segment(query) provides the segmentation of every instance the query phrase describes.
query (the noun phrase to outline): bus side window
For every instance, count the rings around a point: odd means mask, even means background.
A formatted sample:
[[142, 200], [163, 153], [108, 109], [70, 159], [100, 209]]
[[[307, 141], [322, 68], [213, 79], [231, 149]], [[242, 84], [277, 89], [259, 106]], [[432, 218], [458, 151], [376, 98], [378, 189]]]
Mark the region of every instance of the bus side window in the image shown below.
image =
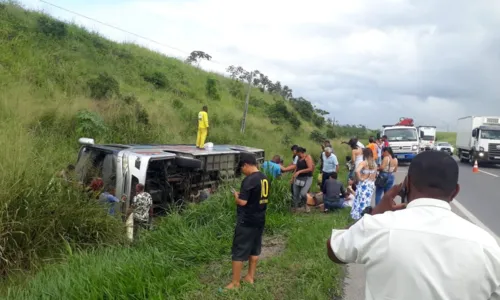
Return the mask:
[[130, 194], [131, 200], [135, 197], [136, 193], [136, 186], [139, 182], [138, 178], [137, 177], [132, 175], [131, 189]]

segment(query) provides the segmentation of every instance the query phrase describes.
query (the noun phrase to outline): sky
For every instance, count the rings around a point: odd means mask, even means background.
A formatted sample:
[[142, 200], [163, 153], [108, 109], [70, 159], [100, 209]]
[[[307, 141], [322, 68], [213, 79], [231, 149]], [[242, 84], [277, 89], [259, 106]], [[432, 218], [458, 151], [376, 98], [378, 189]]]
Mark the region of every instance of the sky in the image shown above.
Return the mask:
[[113, 40], [133, 42], [174, 57], [185, 59], [192, 50], [201, 50], [213, 56], [213, 62], [203, 62], [200, 67], [223, 74], [228, 65], [240, 65], [247, 70], [259, 70], [274, 81], [278, 80], [292, 88], [295, 97], [304, 97], [320, 108], [330, 112], [329, 116], [343, 124], [362, 124], [372, 128], [397, 122], [400, 117], [412, 117], [417, 125], [434, 125], [443, 130], [454, 130], [458, 118], [471, 115], [500, 115], [500, 1], [494, 0], [288, 0], [255, 0], [251, 1], [207, 0], [46, 0], [51, 3], [150, 39], [146, 40], [64, 11], [37, 0], [21, 0], [26, 8], [42, 10], [55, 17], [82, 25]]

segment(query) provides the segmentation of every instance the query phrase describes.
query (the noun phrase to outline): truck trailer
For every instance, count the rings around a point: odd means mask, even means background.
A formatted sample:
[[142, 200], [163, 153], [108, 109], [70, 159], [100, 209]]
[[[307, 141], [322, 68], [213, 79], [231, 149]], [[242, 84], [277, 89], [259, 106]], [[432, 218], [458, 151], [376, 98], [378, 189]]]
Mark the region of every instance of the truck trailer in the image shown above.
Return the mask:
[[457, 131], [456, 142], [457, 154], [461, 162], [474, 164], [477, 159], [478, 164], [496, 164], [500, 163], [500, 116], [469, 116], [458, 119], [457, 124]]

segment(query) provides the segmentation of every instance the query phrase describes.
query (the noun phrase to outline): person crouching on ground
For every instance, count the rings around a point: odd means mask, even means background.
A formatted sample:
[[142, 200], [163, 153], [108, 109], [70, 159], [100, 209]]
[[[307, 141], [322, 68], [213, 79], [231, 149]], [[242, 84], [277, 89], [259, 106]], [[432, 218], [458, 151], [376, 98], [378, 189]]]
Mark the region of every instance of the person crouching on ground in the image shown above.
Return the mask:
[[324, 179], [324, 186], [325, 192], [323, 196], [324, 212], [328, 212], [330, 210], [338, 209], [343, 207], [344, 200], [347, 196], [346, 190], [341, 182], [337, 180], [338, 176], [337, 173], [333, 173], [326, 179]]
[[285, 167], [283, 167], [282, 162], [282, 161], [279, 155], [275, 155], [270, 161], [266, 161], [262, 164], [261, 168], [265, 174], [271, 175], [274, 179], [280, 178]]
[[226, 286], [226, 289], [232, 289], [240, 287], [241, 273], [244, 261], [249, 261], [249, 268], [247, 274], [243, 280], [253, 285], [255, 276], [258, 259], [261, 252], [262, 237], [264, 229], [267, 205], [269, 196], [270, 184], [268, 179], [265, 174], [259, 171], [257, 164], [256, 157], [251, 154], [243, 153], [240, 157], [239, 165], [242, 173], [246, 176], [241, 185], [240, 192], [235, 192], [234, 195], [237, 208], [237, 220], [235, 228], [232, 249], [232, 270], [233, 274], [231, 283]]

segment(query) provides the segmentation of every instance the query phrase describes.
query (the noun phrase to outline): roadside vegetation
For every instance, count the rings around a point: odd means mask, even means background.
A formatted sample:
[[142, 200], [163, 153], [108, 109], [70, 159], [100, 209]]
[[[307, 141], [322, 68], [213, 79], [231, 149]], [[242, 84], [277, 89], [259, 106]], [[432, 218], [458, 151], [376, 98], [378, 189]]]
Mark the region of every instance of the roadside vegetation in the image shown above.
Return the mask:
[[231, 275], [230, 251], [235, 218], [235, 205], [228, 191], [223, 191], [205, 202], [191, 207], [181, 214], [175, 213], [162, 220], [155, 230], [147, 235], [134, 247], [109, 247], [103, 250], [73, 253], [64, 264], [49, 266], [38, 272], [34, 278], [7, 293], [6, 299], [118, 299], [194, 299], [200, 297], [207, 299], [280, 299], [330, 299], [341, 295], [342, 268], [327, 261], [325, 243], [332, 228], [344, 226], [348, 219], [348, 212], [327, 215], [321, 214], [294, 216], [288, 212], [289, 199], [284, 196], [289, 188], [288, 181], [276, 180], [271, 183], [271, 195], [262, 257], [255, 286], [244, 285], [239, 291], [220, 292], [219, 288], [228, 283]]
[[454, 132], [437, 132], [436, 136], [436, 140], [439, 142], [447, 142], [454, 146], [455, 148], [456, 144], [456, 133]]
[[[77, 191], [55, 180], [54, 174], [76, 160], [78, 137], [93, 137], [99, 143], [194, 143], [196, 135], [196, 114], [204, 104], [208, 105], [211, 129], [208, 141], [218, 144], [226, 143], [247, 145], [265, 149], [268, 157], [279, 153], [290, 163], [290, 145], [304, 145], [315, 158], [319, 156], [319, 142], [326, 138], [335, 139], [332, 144], [341, 162], [348, 151], [339, 141], [353, 134], [364, 138], [373, 133], [362, 126], [341, 126], [325, 117], [325, 113], [303, 98], [294, 98], [290, 87], [285, 94], [282, 88], [255, 82], [252, 90], [245, 134], [239, 134], [244, 105], [245, 87], [239, 78], [229, 78], [201, 70], [185, 62], [130, 44], [112, 42], [72, 24], [65, 24], [38, 12], [27, 11], [14, 3], [0, 1], [0, 145], [0, 274], [12, 288], [3, 287], [6, 296], [13, 299], [98, 299], [134, 295], [135, 299], [159, 299], [203, 296], [209, 298], [219, 297], [214, 287], [223, 284], [230, 271], [227, 259], [232, 232], [234, 209], [229, 193], [221, 193], [205, 203], [160, 220], [156, 230], [134, 247], [127, 246], [123, 240], [123, 225]], [[324, 243], [332, 227], [343, 225], [348, 217], [344, 214], [331, 215], [293, 216], [286, 212], [288, 180], [275, 184], [267, 234], [287, 244], [283, 251], [263, 261], [261, 270], [263, 283], [255, 287], [262, 299], [288, 299], [290, 295], [299, 295], [303, 298], [326, 299], [339, 295], [338, 277], [340, 269], [325, 262]], [[236, 298], [246, 298], [251, 292], [245, 287]]]

